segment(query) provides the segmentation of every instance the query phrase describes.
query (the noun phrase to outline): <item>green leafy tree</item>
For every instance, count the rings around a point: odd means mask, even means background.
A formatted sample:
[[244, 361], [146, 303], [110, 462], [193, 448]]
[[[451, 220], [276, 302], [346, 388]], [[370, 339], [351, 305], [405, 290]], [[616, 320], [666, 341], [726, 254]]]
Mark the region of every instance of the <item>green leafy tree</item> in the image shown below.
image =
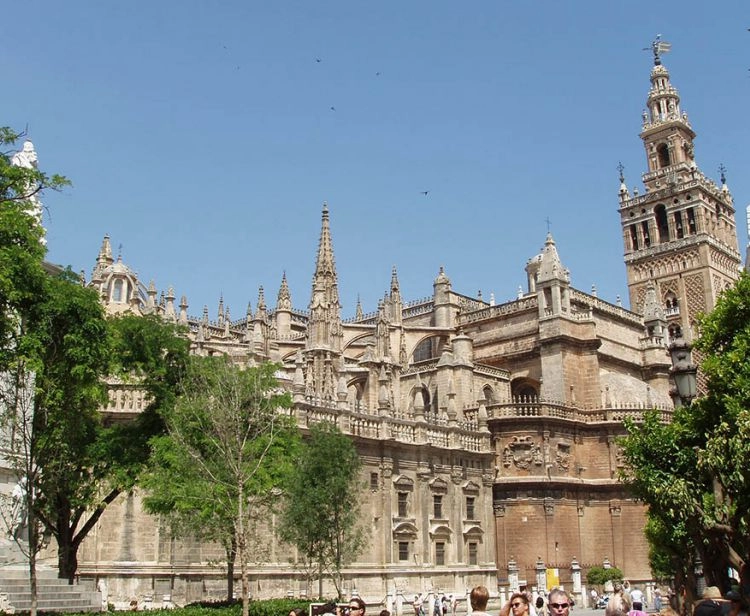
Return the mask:
[[[123, 491], [133, 485], [148, 456], [147, 442], [152, 435], [164, 430], [160, 415], [174, 400], [175, 390], [188, 353], [188, 343], [175, 327], [154, 318], [124, 317], [107, 321], [95, 290], [83, 288], [75, 274], [45, 264], [41, 229], [28, 198], [47, 188], [58, 189], [68, 182], [59, 176], [49, 177], [36, 169], [11, 165], [11, 153], [0, 154], [0, 375], [0, 430], [6, 451], [12, 452], [17, 475], [25, 484], [25, 509], [28, 516], [30, 576], [35, 593], [35, 554], [41, 542], [40, 526], [57, 540], [59, 575], [72, 581], [77, 570], [77, 550], [107, 506]], [[145, 412], [130, 424], [105, 425], [97, 409], [107, 400], [104, 378], [114, 373], [121, 378], [134, 379], [147, 393], [149, 404]], [[18, 136], [7, 129], [0, 129], [0, 142], [8, 148]]]
[[249, 595], [248, 568], [258, 529], [281, 494], [280, 490], [292, 468], [299, 439], [298, 430], [294, 421], [279, 410], [291, 407], [291, 397], [280, 390], [275, 375], [278, 366], [270, 363], [244, 369], [225, 357], [193, 357], [182, 384], [181, 394], [173, 411], [165, 416], [168, 433], [154, 439], [151, 469], [141, 483], [147, 494], [144, 500], [147, 511], [168, 516], [176, 533], [216, 541], [224, 547], [227, 559], [227, 598], [232, 599], [235, 562], [240, 561], [243, 615], [247, 616]]
[[[750, 552], [750, 475], [747, 461], [750, 457], [750, 364], [747, 360], [750, 347], [750, 277], [743, 271], [736, 286], [722, 293], [715, 309], [699, 321], [700, 334], [694, 345], [702, 357], [701, 370], [706, 379], [708, 393], [688, 406], [676, 410], [671, 424], [663, 425], [655, 414], [648, 415], [642, 425], [628, 423], [629, 436], [622, 441], [628, 468], [624, 477], [636, 495], [649, 505], [651, 546], [659, 553], [658, 566], [662, 573], [670, 564], [678, 580], [690, 590], [695, 589], [694, 570], [696, 556], [701, 558], [707, 583], [728, 590], [729, 582], [726, 572], [730, 566], [741, 573], [746, 595], [750, 581], [747, 563]], [[652, 556], [652, 567], [658, 559]]]
[[[187, 361], [188, 343], [177, 328], [154, 317], [124, 316], [110, 320], [105, 320], [96, 291], [80, 287], [72, 277], [49, 297], [49, 327], [44, 332], [37, 383], [35, 434], [36, 455], [42, 468], [36, 510], [46, 529], [57, 540], [59, 576], [72, 581], [77, 570], [77, 552], [83, 540], [94, 527], [107, 507], [123, 492], [132, 488], [149, 457], [149, 438], [164, 431], [161, 415], [174, 403], [176, 388]], [[148, 403], [143, 413], [131, 422], [104, 424], [98, 408], [107, 400], [105, 378], [112, 374], [134, 381], [146, 392]]]
[[590, 568], [587, 573], [587, 584], [590, 586], [604, 586], [608, 581], [617, 582], [623, 582], [623, 575], [621, 570], [616, 567], [605, 567], [596, 565]]
[[58, 175], [49, 176], [36, 168], [20, 167], [12, 164], [12, 158], [20, 135], [6, 127], [0, 127], [0, 370], [15, 370], [20, 356], [23, 360], [24, 350], [18, 340], [28, 326], [33, 327], [37, 320], [42, 288], [46, 276], [43, 261], [46, 251], [42, 242], [43, 230], [33, 212], [32, 197], [41, 195], [45, 190], [58, 190], [69, 184], [67, 179]]
[[305, 442], [286, 494], [286, 504], [281, 516], [280, 535], [284, 540], [296, 546], [305, 560], [301, 563], [311, 576], [316, 569], [319, 577], [319, 596], [322, 596], [322, 582], [324, 574], [331, 577], [340, 599], [342, 588], [342, 568], [351, 560], [351, 556], [359, 552], [365, 541], [364, 531], [359, 524], [359, 508], [356, 504], [361, 498], [362, 487], [359, 477], [361, 461], [354, 443], [335, 426], [327, 421], [311, 426], [309, 437]]
[[[43, 230], [33, 211], [37, 205], [30, 200], [49, 189], [57, 190], [70, 183], [63, 176], [45, 174], [36, 168], [12, 165], [12, 158], [20, 135], [6, 127], [0, 127], [0, 435], [7, 459], [14, 465], [20, 485], [25, 484], [22, 499], [15, 503], [16, 514], [23, 509], [27, 532], [25, 545], [20, 541], [28, 556], [32, 615], [36, 615], [36, 556], [41, 546], [40, 528], [33, 506], [35, 495], [33, 480], [39, 471], [32, 455], [30, 436], [32, 431], [37, 343], [35, 339], [26, 335], [39, 325], [43, 317], [44, 290], [47, 278], [43, 261], [46, 250], [42, 242]], [[14, 514], [11, 524], [18, 522]]]

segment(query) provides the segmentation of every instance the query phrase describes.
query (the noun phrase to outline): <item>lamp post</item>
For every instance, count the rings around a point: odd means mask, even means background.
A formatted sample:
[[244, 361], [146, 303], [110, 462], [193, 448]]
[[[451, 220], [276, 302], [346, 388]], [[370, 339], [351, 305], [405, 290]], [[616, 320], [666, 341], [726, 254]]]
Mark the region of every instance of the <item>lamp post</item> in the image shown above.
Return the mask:
[[675, 398], [676, 406], [689, 406], [692, 401], [696, 396], [697, 381], [696, 377], [697, 371], [697, 366], [692, 363], [691, 349], [691, 345], [680, 336], [671, 343], [668, 348], [672, 364], [671, 372], [677, 389]]
[[[697, 366], [692, 363], [691, 345], [680, 336], [673, 341], [668, 347], [672, 365], [671, 373], [675, 382], [676, 392], [674, 392], [675, 406], [689, 406], [697, 394]], [[701, 597], [706, 585], [703, 568], [703, 564], [700, 552], [696, 548], [693, 567], [695, 577], [697, 597]]]

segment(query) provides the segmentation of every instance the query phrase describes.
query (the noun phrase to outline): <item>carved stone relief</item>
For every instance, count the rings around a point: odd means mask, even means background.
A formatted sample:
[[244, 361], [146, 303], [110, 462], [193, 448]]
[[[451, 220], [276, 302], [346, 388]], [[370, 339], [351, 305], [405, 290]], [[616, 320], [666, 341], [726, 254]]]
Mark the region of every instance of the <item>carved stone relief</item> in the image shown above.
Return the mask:
[[556, 453], [555, 459], [556, 463], [558, 469], [564, 471], [568, 471], [570, 467], [571, 453], [571, 449], [570, 444], [564, 443], [558, 443]]
[[525, 470], [529, 469], [532, 464], [540, 467], [543, 463], [543, 459], [541, 447], [534, 440], [531, 436], [524, 436], [522, 437], [513, 437], [513, 440], [503, 449], [503, 465], [507, 468], [513, 465], [520, 469]]

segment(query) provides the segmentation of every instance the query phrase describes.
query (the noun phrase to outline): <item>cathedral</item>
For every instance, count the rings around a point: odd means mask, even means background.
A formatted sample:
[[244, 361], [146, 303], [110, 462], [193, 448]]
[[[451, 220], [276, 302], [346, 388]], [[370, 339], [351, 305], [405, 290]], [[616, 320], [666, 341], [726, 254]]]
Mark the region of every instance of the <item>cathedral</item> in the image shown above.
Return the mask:
[[[618, 195], [630, 309], [575, 288], [551, 233], [538, 254], [517, 264], [526, 270], [527, 287], [515, 300], [499, 303], [455, 292], [448, 271], [435, 272], [431, 297], [412, 302], [401, 296], [398, 273], [394, 267], [389, 288], [373, 312], [342, 318], [329, 209], [323, 204], [310, 302], [296, 308], [284, 276], [273, 300], [260, 288], [254, 311], [233, 320], [220, 300], [216, 315], [189, 316], [187, 299], [144, 283], [112, 250], [105, 236], [87, 284], [97, 289], [109, 313], [156, 314], [186, 327], [196, 355], [226, 354], [249, 365], [271, 360], [281, 365], [279, 380], [293, 395], [293, 413], [303, 431], [316, 422], [331, 421], [352, 438], [363, 460], [361, 519], [370, 543], [345, 569], [345, 592], [393, 607], [422, 591], [462, 594], [479, 583], [497, 592], [562, 585], [584, 604], [586, 571], [593, 565], [616, 565], [632, 583], [650, 584], [644, 506], [629, 496], [617, 479], [623, 462], [617, 439], [625, 434], [623, 420], [656, 408], [668, 422], [674, 407], [668, 344], [677, 337], [692, 338], [697, 314], [712, 309], [719, 294], [737, 279], [741, 264], [732, 197], [722, 177], [720, 186], [704, 175], [695, 162], [693, 130], [656, 46], [641, 134], [646, 155], [642, 194], [627, 187], [621, 173]], [[143, 512], [137, 490], [113, 502], [79, 551], [80, 577], [107, 587], [110, 602], [186, 602], [222, 597], [225, 587], [219, 547], [172, 538], [159, 520]], [[267, 557], [251, 571], [253, 597], [309, 596], [295, 550], [275, 540], [273, 519], [269, 520]], [[139, 412], [145, 401], [135, 385], [112, 382], [106, 416], [125, 421]]]

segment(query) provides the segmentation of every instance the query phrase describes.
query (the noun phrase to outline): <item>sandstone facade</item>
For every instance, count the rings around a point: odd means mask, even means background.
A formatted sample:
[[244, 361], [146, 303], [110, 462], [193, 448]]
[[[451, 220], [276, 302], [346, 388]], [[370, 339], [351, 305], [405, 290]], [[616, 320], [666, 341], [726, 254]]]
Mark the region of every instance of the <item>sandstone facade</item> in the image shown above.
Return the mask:
[[[629, 496], [617, 479], [623, 462], [618, 443], [626, 416], [639, 419], [647, 409], [657, 409], [668, 422], [673, 408], [667, 348], [671, 336], [691, 334], [697, 311], [711, 309], [719, 292], [736, 279], [740, 263], [731, 194], [701, 175], [693, 156], [693, 131], [657, 54], [641, 136], [647, 149], [646, 194], [631, 194], [621, 177], [619, 199], [632, 311], [572, 287], [553, 237], [548, 234], [541, 252], [526, 262], [527, 289], [503, 305], [455, 292], [446, 272], [437, 273], [431, 298], [404, 302], [395, 268], [388, 291], [373, 313], [341, 318], [329, 212], [324, 204], [310, 301], [305, 310], [294, 308], [285, 276], [281, 281], [274, 307], [268, 307], [261, 287], [255, 310], [234, 321], [220, 300], [216, 317], [189, 317], [186, 297], [178, 303], [171, 287], [160, 298], [153, 282], [148, 287], [119, 259], [113, 259], [109, 237], [105, 237], [88, 284], [98, 289], [109, 313], [154, 313], [188, 327], [193, 354], [228, 354], [247, 365], [269, 360], [281, 364], [281, 383], [293, 393], [293, 414], [303, 430], [318, 420], [333, 421], [355, 441], [363, 460], [362, 524], [370, 531], [370, 547], [356, 556], [346, 572], [346, 591], [373, 601], [394, 601], [425, 589], [461, 594], [480, 582], [491, 589], [542, 588], [545, 569], [558, 569], [561, 583], [578, 594], [587, 568], [609, 560], [634, 581], [649, 581], [648, 547], [642, 533], [645, 509]], [[138, 490], [115, 501], [80, 551], [80, 575], [106, 585], [112, 601], [185, 602], [224, 595], [222, 552], [214, 546], [174, 539], [158, 520], [143, 513]], [[252, 574], [253, 594], [259, 597], [310, 594], [293, 549], [276, 542], [271, 518]], [[141, 410], [145, 401], [136, 387], [113, 381], [105, 414], [110, 421], [127, 421]]]

